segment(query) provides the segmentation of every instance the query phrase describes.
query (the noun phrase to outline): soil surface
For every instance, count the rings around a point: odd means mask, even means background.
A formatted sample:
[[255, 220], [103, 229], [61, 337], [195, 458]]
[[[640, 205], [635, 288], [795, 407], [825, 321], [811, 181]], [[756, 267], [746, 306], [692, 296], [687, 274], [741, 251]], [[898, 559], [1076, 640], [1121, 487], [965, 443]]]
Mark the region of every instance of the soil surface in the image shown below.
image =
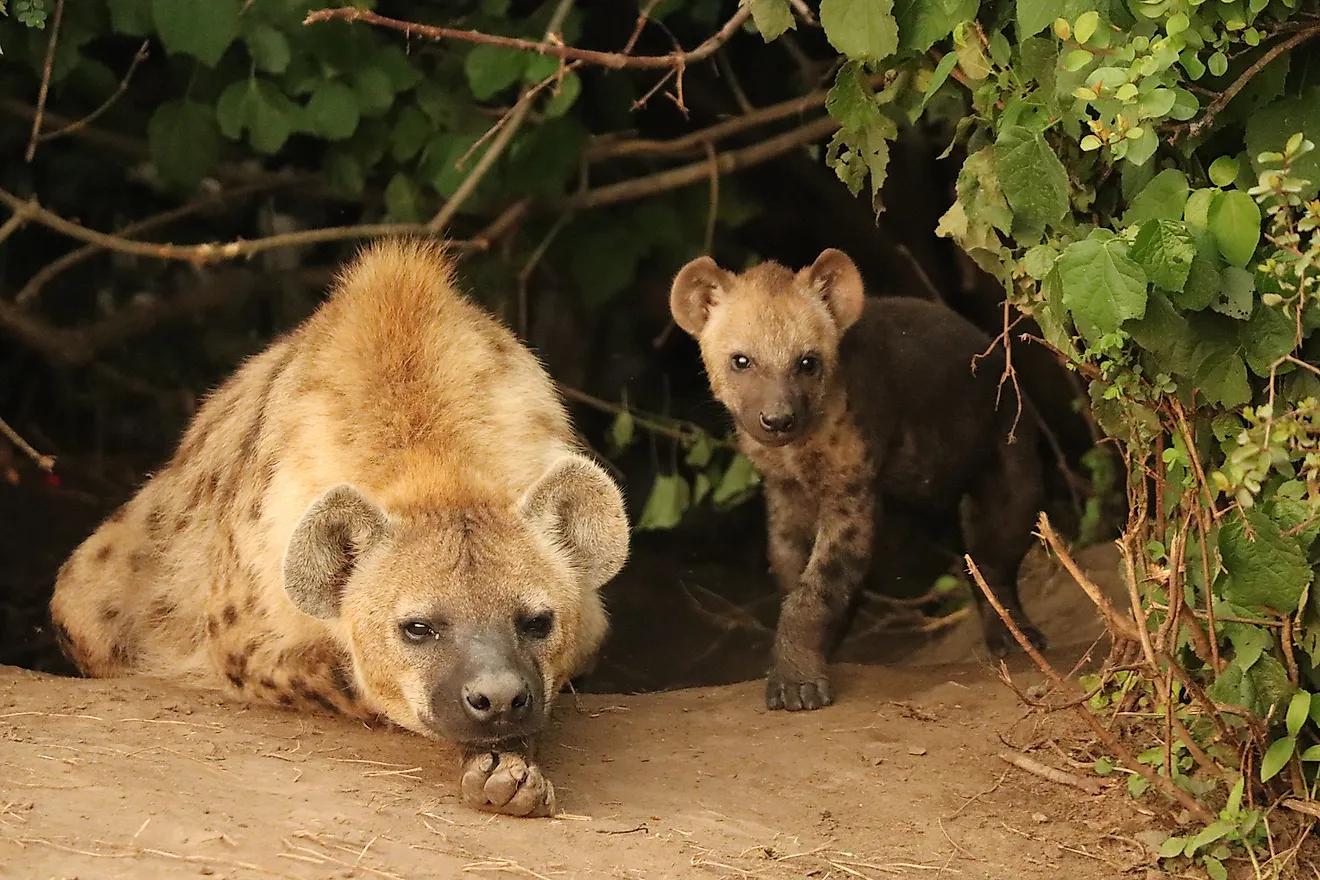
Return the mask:
[[[1045, 716], [1028, 712], [987, 663], [974, 619], [965, 617], [929, 637], [898, 636], [859, 625], [841, 653], [887, 665], [837, 665], [838, 703], [826, 710], [794, 714], [765, 711], [759, 677], [765, 657], [753, 644], [763, 624], [725, 609], [704, 618], [722, 637], [706, 659], [729, 656], [731, 684], [625, 696], [599, 693], [564, 695], [557, 709], [541, 762], [557, 787], [560, 817], [527, 821], [483, 814], [462, 807], [457, 796], [457, 754], [413, 734], [227, 701], [213, 693], [182, 690], [142, 680], [83, 680], [0, 666], [0, 875], [19, 878], [360, 878], [507, 877], [718, 878], [1107, 878], [1145, 875], [1154, 825], [1113, 782], [1097, 796], [1011, 768], [998, 754], [1023, 748], [1059, 770], [1096, 756], [1068, 713]], [[1051, 655], [1064, 670], [1073, 664], [1100, 631], [1089, 605], [1065, 576], [1037, 557], [1027, 567], [1022, 590], [1027, 609], [1053, 640]], [[604, 675], [625, 676], [623, 659], [648, 668], [694, 655], [690, 646], [630, 641], [632, 613], [625, 604]], [[1115, 590], [1112, 548], [1097, 547], [1082, 556], [1106, 589]], [[1021, 688], [1040, 680], [1019, 655], [1009, 665]], [[691, 609], [691, 582], [682, 602]]]

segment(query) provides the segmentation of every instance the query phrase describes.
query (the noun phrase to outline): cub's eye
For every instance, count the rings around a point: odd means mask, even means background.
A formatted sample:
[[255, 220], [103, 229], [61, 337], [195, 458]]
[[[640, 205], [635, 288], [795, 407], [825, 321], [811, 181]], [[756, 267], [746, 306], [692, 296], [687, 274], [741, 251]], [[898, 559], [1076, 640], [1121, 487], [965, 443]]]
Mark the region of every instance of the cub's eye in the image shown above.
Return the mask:
[[801, 357], [797, 363], [797, 368], [800, 373], [809, 376], [816, 375], [819, 371], [821, 367], [821, 360], [816, 354], [808, 354]]
[[525, 637], [540, 640], [548, 637], [553, 627], [554, 621], [554, 614], [550, 611], [547, 611], [525, 618], [519, 622], [518, 628], [520, 633]]
[[748, 369], [751, 365], [752, 361], [748, 356], [740, 353], [736, 353], [731, 356], [731, 363], [734, 369], [740, 371]]
[[417, 643], [430, 639], [438, 638], [438, 635], [433, 627], [425, 621], [417, 620], [413, 620], [400, 623], [400, 631], [406, 640]]

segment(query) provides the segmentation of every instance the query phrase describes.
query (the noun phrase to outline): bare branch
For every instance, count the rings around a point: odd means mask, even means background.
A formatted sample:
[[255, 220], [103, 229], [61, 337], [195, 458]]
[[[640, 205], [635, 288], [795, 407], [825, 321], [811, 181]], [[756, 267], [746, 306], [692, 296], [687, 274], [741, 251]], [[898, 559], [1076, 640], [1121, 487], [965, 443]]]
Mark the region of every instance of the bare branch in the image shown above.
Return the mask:
[[[711, 172], [711, 163], [707, 158], [693, 163], [644, 177], [604, 186], [566, 197], [558, 202], [558, 206], [584, 209], [619, 203], [682, 187], [707, 178]], [[766, 161], [832, 134], [839, 126], [838, 122], [830, 118], [823, 118], [742, 149], [721, 154], [715, 162], [719, 173], [726, 174]]]
[[389, 18], [370, 11], [350, 7], [316, 10], [306, 16], [304, 25], [337, 19], [352, 22], [359, 21], [401, 32], [410, 38], [416, 36], [435, 41], [451, 40], [488, 45], [533, 52], [571, 61], [575, 60], [612, 69], [676, 69], [705, 60], [737, 32], [750, 16], [750, 6], [743, 5], [718, 31], [695, 49], [688, 52], [678, 51], [660, 56], [636, 56], [620, 53], [604, 52], [491, 34], [469, 30], [426, 25]]
[[88, 126], [108, 110], [126, 91], [131, 78], [139, 64], [148, 57], [149, 40], [144, 40], [128, 67], [116, 90], [98, 107], [86, 116], [81, 119], [69, 123], [57, 129], [40, 135], [39, 141], [44, 142], [63, 136], [77, 133]]
[[32, 163], [40, 136], [46, 102], [53, 70], [54, 59], [61, 28], [64, 0], [58, 0], [50, 34], [39, 92], [36, 111], [25, 156], [25, 162]]
[[1228, 88], [1217, 96], [1209, 105], [1202, 116], [1186, 126], [1187, 135], [1192, 138], [1197, 137], [1212, 125], [1216, 117], [1239, 92], [1262, 70], [1281, 54], [1308, 40], [1320, 35], [1320, 25], [1315, 25], [1298, 31], [1287, 39], [1272, 47], [1243, 72]]
[[256, 239], [194, 245], [183, 245], [135, 241], [93, 230], [63, 218], [44, 208], [19, 198], [6, 190], [0, 188], [0, 200], [14, 211], [29, 210], [34, 221], [78, 240], [114, 251], [148, 257], [190, 262], [199, 265], [244, 257], [274, 249], [358, 238], [423, 233], [428, 232], [426, 224], [406, 223], [383, 223], [305, 230]]
[[33, 447], [6, 422], [0, 417], [0, 434], [6, 437], [12, 444], [35, 462], [40, 469], [48, 473], [54, 470], [55, 460], [53, 456], [42, 454]]
[[[116, 237], [126, 239], [240, 198], [273, 188], [278, 185], [293, 183], [291, 179], [283, 182], [275, 181], [251, 184], [209, 195], [171, 210], [125, 225], [114, 233]], [[46, 265], [32, 276], [14, 298], [16, 304], [25, 305], [38, 296], [43, 287], [56, 276], [105, 249], [101, 244], [88, 244], [66, 254]]]
[[[533, 97], [550, 82], [554, 81], [559, 75], [558, 71], [537, 85], [524, 89], [518, 101], [505, 119], [500, 120], [495, 127], [500, 129], [489, 147], [451, 197], [427, 225], [427, 229], [432, 232], [442, 232], [508, 146], [530, 111]], [[573, 4], [573, 0], [560, 0], [545, 31], [544, 41], [550, 41], [558, 33]]]

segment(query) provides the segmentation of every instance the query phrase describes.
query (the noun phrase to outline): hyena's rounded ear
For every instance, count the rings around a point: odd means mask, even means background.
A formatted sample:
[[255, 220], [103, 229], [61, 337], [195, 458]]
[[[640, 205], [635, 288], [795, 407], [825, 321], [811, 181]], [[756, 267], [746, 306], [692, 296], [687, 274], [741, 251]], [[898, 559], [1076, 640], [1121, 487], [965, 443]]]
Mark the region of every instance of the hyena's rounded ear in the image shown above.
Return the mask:
[[341, 485], [328, 490], [311, 505], [297, 524], [285, 552], [283, 566], [285, 590], [296, 606], [305, 613], [321, 619], [332, 619], [338, 616], [344, 589], [358, 559], [378, 543], [386, 533], [388, 522], [384, 512], [352, 486]]
[[598, 589], [616, 575], [625, 563], [629, 550], [629, 525], [621, 491], [604, 469], [584, 456], [575, 453], [565, 457], [550, 467], [524, 495], [519, 504], [519, 512], [535, 528], [567, 552], [573, 566], [581, 575], [586, 589]]
[[691, 336], [698, 336], [709, 318], [709, 311], [717, 296], [728, 290], [729, 276], [710, 256], [701, 256], [687, 263], [675, 276], [670, 293], [670, 310], [676, 324]]
[[830, 312], [838, 329], [842, 332], [852, 325], [861, 315], [865, 297], [864, 286], [860, 274], [851, 258], [841, 250], [831, 248], [823, 251], [807, 271], [809, 283], [821, 296]]

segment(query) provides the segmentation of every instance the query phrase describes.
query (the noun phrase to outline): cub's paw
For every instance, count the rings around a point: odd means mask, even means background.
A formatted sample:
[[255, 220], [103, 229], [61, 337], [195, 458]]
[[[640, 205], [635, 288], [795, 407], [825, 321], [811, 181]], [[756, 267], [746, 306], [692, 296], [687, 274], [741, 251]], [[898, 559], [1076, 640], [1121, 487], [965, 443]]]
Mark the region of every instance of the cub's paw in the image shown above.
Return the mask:
[[469, 758], [464, 766], [461, 779], [462, 798], [467, 805], [480, 810], [527, 818], [552, 816], [556, 813], [554, 790], [551, 783], [535, 764], [531, 764], [518, 754], [503, 752], [483, 752]]
[[767, 676], [766, 689], [766, 707], [771, 710], [786, 710], [791, 711], [812, 710], [831, 705], [833, 701], [830, 691], [828, 679], [824, 676], [804, 681], [772, 672]]
[[[991, 617], [983, 619], [984, 640], [990, 653], [997, 658], [1004, 658], [1015, 650], [1020, 650], [1020, 646], [1002, 620], [992, 610]], [[1048, 645], [1046, 638], [1039, 629], [1021, 617], [1016, 617], [1015, 621], [1022, 633], [1037, 650], [1044, 651]]]

